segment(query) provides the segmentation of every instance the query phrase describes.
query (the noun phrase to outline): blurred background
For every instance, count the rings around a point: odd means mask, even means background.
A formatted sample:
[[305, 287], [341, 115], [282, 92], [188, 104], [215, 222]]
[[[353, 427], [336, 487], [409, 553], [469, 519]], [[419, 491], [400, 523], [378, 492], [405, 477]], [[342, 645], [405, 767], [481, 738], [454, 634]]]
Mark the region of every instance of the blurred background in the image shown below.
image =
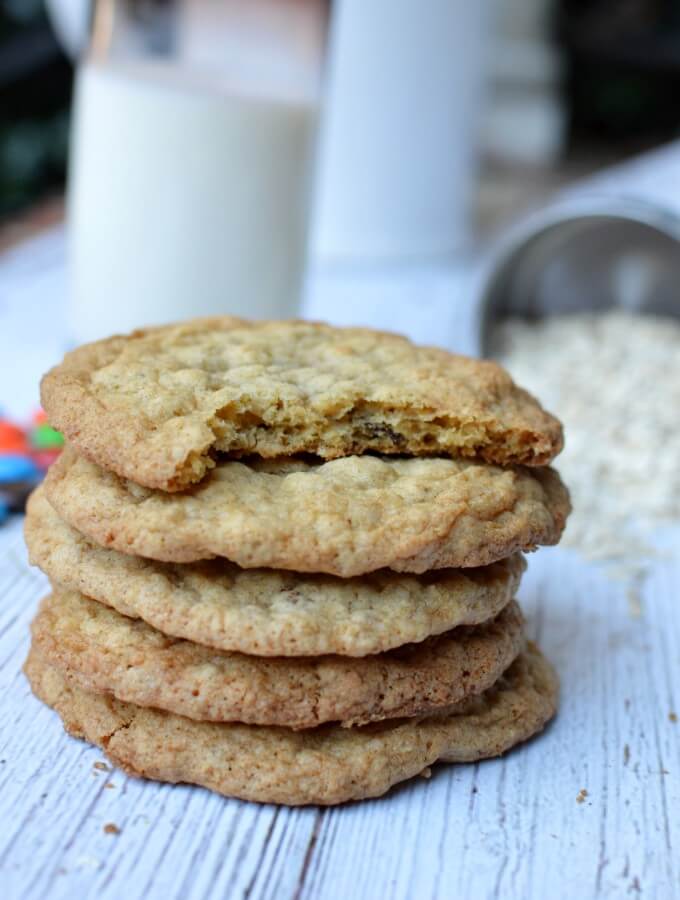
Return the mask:
[[[675, 309], [680, 223], [680, 105], [680, 5], [660, 0], [428, 0], [426, 7], [412, 0], [128, 0], [0, 0], [0, 251], [21, 246], [25, 265], [5, 252], [0, 259], [0, 353], [23, 344], [22, 385], [33, 391], [36, 374], [66, 347], [119, 331], [196, 315], [229, 313], [264, 318], [304, 315], [333, 322], [384, 327], [464, 352], [490, 352], [483, 326], [498, 311], [521, 313], [621, 306], [659, 313]], [[51, 324], [29, 336], [31, 302]], [[17, 288], [10, 272], [34, 273]], [[642, 156], [643, 162], [618, 172], [617, 164]], [[643, 156], [664, 144], [665, 156]], [[511, 266], [503, 262], [513, 241]], [[26, 239], [49, 234], [41, 244]]]
[[[490, 16], [485, 67], [486, 94], [480, 123], [484, 178], [480, 179], [475, 212], [479, 226], [485, 229], [531, 203], [556, 184], [675, 136], [680, 126], [680, 107], [676, 101], [680, 79], [680, 5], [665, 0], [495, 0]], [[67, 54], [66, 47], [75, 54], [81, 43], [75, 22], [89, 13], [81, 0], [56, 0], [49, 11], [42, 0], [0, 0], [0, 213], [6, 242], [9, 227], [29, 218], [36, 225], [58, 216], [67, 167], [69, 122], [72, 110], [74, 57]]]
[[64, 188], [68, 142], [68, 131], [73, 79], [73, 64], [66, 56], [51, 26], [42, 0], [2, 0], [0, 11], [0, 213], [5, 220], [51, 197], [59, 197]]
[[567, 537], [593, 557], [638, 560], [637, 532], [622, 540], [632, 510], [654, 521], [680, 522], [680, 436], [675, 413], [680, 402], [680, 103], [680, 3], [659, 0], [284, 0], [0, 0], [0, 414], [10, 422], [0, 457], [28, 444], [42, 466], [46, 425], [37, 414], [39, 376], [76, 344], [140, 326], [225, 312], [257, 318], [313, 317], [337, 324], [385, 328], [458, 352], [494, 356], [565, 421], [569, 438], [561, 463], [577, 507]]

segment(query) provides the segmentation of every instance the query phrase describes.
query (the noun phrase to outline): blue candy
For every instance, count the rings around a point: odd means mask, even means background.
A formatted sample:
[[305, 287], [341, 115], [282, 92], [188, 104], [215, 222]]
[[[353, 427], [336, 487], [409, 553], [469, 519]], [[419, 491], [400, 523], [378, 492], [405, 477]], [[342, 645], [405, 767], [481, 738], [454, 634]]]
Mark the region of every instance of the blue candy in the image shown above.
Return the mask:
[[23, 456], [11, 454], [6, 455], [0, 454], [0, 484], [9, 484], [28, 481], [38, 478], [40, 473], [38, 468], [32, 460]]

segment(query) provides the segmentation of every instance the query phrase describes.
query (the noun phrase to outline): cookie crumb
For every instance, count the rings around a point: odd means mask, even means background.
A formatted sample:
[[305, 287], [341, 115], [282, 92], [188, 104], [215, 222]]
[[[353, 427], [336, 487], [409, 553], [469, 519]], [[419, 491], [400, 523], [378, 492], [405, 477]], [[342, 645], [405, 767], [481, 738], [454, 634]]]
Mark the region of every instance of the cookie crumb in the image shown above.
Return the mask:
[[430, 778], [432, 774], [431, 767], [427, 767], [420, 772], [420, 777], [422, 777], [426, 779]]
[[676, 713], [672, 711], [668, 714], [669, 721], [673, 723], [677, 723], [678, 719], [678, 717]]
[[110, 771], [109, 767], [104, 761], [98, 761], [93, 764], [93, 769], [100, 771], [104, 771], [106, 772]]
[[588, 796], [588, 791], [584, 788], [579, 791], [575, 801], [579, 804], [583, 804]]
[[628, 765], [630, 758], [630, 749], [628, 744], [627, 743], [624, 745], [623, 754], [623, 759], [624, 765]]
[[108, 823], [104, 825], [103, 831], [107, 834], [117, 835], [121, 833], [121, 831], [119, 827], [113, 823]]
[[105, 789], [114, 789], [116, 785], [111, 782], [106, 782], [104, 786]]
[[639, 589], [636, 585], [629, 588], [627, 593], [628, 609], [629, 616], [634, 619], [638, 619], [642, 617], [643, 611], [642, 602]]

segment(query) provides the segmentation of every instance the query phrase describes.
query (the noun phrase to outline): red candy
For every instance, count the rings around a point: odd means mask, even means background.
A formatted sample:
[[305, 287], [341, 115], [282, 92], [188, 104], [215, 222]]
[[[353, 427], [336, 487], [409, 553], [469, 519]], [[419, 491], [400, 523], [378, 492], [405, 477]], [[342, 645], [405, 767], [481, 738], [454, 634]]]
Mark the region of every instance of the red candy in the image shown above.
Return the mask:
[[55, 450], [47, 450], [32, 452], [31, 457], [37, 466], [41, 469], [46, 469], [59, 457], [61, 450], [57, 449]]
[[21, 429], [7, 421], [0, 420], [0, 453], [22, 454], [24, 453], [29, 454], [29, 449], [27, 439], [25, 434]]

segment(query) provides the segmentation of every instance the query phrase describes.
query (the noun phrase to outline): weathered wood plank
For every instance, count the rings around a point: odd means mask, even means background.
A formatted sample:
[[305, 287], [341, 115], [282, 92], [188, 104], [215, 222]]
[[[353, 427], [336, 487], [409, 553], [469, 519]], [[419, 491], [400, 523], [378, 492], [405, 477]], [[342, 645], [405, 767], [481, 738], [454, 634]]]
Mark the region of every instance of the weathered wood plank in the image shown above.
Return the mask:
[[[198, 789], [157, 785], [92, 768], [101, 753], [65, 736], [55, 716], [33, 699], [19, 670], [26, 652], [29, 619], [45, 587], [45, 578], [27, 568], [18, 521], [0, 532], [0, 682], [4, 698], [0, 714], [0, 873], [10, 897], [196, 897], [306, 898], [327, 897], [550, 897], [639, 895], [668, 898], [680, 893], [680, 725], [670, 716], [680, 710], [680, 619], [679, 614], [680, 564], [670, 556], [657, 562], [641, 590], [642, 614], [632, 615], [625, 587], [565, 550], [543, 551], [534, 558], [521, 594], [530, 630], [559, 668], [563, 684], [560, 716], [542, 737], [504, 758], [469, 767], [438, 767], [430, 780], [420, 779], [378, 800], [331, 810], [287, 810], [223, 800]], [[122, 829], [117, 836], [103, 831], [109, 821]]]
[[[501, 760], [470, 767], [440, 767], [429, 783], [417, 783], [380, 801], [330, 812], [324, 821], [302, 896], [379, 896], [388, 890], [391, 897], [550, 897], [643, 895], [669, 897], [680, 891], [680, 757], [679, 727], [667, 717], [676, 707], [680, 634], [677, 609], [680, 571], [676, 563], [661, 563], [643, 588], [643, 617], [631, 618], [625, 589], [569, 553], [545, 550], [535, 559], [522, 592], [530, 629], [559, 668], [563, 683], [561, 715], [542, 737]], [[581, 804], [576, 801], [581, 789], [589, 791]]]
[[[0, 682], [4, 699], [0, 712], [0, 874], [3, 897], [120, 897], [123, 887], [126, 898], [158, 897], [293, 896], [317, 816], [315, 810], [285, 812], [274, 807], [229, 801], [186, 786], [170, 787], [132, 779], [116, 771], [101, 771], [93, 766], [104, 758], [100, 752], [65, 736], [55, 716], [32, 697], [20, 669], [28, 647], [28, 624], [40, 597], [47, 589], [46, 579], [27, 567], [18, 519], [0, 531]], [[117, 835], [104, 831], [109, 822], [121, 830]]]

